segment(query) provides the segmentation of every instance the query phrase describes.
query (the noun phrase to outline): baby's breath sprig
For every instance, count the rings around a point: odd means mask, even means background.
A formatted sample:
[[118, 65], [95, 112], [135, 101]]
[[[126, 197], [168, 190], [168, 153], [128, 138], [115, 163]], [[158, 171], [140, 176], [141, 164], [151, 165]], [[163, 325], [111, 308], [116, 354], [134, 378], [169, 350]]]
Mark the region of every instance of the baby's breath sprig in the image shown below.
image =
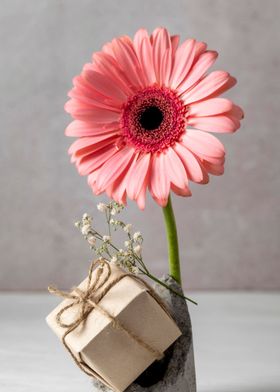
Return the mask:
[[[145, 275], [154, 281], [180, 296], [195, 304], [197, 303], [189, 298], [185, 297], [181, 294], [175, 291], [165, 283], [154, 276], [149, 270], [143, 261], [142, 252], [143, 237], [140, 231], [133, 232], [133, 228], [132, 224], [124, 222], [117, 217], [123, 210], [124, 206], [113, 201], [108, 204], [100, 203], [96, 206], [99, 212], [104, 213], [108, 227], [108, 234], [102, 234], [93, 227], [93, 218], [86, 213], [82, 215], [82, 220], [75, 223], [75, 225], [80, 231], [87, 242], [98, 257], [107, 259], [116, 265], [120, 266], [129, 272], [136, 275], [141, 274]], [[120, 228], [126, 236], [123, 249], [118, 247], [113, 243], [112, 236], [112, 231], [116, 231]]]

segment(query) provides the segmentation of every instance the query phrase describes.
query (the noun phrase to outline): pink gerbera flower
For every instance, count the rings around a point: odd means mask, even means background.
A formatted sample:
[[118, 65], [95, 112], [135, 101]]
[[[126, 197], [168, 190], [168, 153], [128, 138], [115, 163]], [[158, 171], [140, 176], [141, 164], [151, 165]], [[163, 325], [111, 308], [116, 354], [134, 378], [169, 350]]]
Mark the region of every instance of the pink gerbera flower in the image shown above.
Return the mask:
[[189, 181], [204, 184], [209, 181], [208, 174], [223, 175], [225, 151], [221, 142], [209, 132], [232, 133], [240, 127], [240, 121], [243, 116], [242, 110], [227, 99], [218, 97], [235, 84], [236, 80], [224, 71], [215, 71], [205, 74], [217, 57], [217, 52], [208, 50], [206, 44], [192, 39], [185, 40], [179, 47], [179, 36], [170, 36], [165, 28], [157, 28], [150, 37], [145, 29], [139, 29], [132, 40], [127, 36], [114, 39], [103, 47], [101, 51], [93, 54], [92, 63], [85, 65], [80, 75], [73, 79], [74, 86], [69, 95], [71, 99], [65, 105], [66, 111], [70, 113], [75, 120], [66, 128], [66, 135], [78, 137], [69, 150], [80, 174], [88, 176], [88, 183], [96, 195], [106, 191], [108, 196], [120, 203], [126, 203], [126, 197], [137, 201], [139, 208], [144, 209], [146, 189], [150, 190], [152, 196], [160, 206], [166, 206], [170, 190], [181, 196], [190, 196]]

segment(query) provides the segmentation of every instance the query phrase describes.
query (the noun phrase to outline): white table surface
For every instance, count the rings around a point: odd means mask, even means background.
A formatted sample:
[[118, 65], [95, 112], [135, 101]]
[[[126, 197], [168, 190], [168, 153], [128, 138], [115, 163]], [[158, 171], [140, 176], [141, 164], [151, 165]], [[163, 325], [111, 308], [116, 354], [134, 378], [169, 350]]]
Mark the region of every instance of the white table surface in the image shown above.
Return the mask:
[[[190, 309], [193, 325], [198, 388], [198, 392], [280, 392], [280, 293], [235, 293], [231, 292], [207, 293], [200, 293], [191, 293], [199, 303], [198, 308], [190, 304]], [[55, 335], [49, 330], [44, 319], [50, 310], [58, 303], [59, 299], [43, 294], [1, 293], [0, 298], [0, 392], [88, 392], [93, 390], [89, 379], [74, 365]]]

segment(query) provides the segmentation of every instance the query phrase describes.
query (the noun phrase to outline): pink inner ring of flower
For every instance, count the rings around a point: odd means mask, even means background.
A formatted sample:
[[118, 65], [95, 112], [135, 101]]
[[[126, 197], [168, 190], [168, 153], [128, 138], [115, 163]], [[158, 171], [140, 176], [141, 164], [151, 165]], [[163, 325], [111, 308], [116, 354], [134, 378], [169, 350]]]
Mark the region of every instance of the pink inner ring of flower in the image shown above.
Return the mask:
[[178, 97], [175, 92], [167, 88], [163, 87], [152, 86], [140, 91], [129, 99], [123, 108], [121, 119], [121, 126], [123, 133], [124, 140], [128, 143], [133, 145], [137, 149], [143, 152], [151, 152], [162, 151], [175, 143], [185, 131], [186, 125], [186, 108], [184, 104]]

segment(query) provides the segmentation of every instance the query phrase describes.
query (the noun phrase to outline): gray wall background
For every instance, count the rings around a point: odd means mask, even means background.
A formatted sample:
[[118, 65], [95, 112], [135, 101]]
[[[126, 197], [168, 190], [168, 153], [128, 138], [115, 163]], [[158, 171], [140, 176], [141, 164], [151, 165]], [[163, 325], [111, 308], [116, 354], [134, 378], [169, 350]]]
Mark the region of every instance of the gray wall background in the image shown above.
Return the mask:
[[[226, 172], [223, 177], [213, 178], [207, 186], [192, 186], [194, 197], [186, 199], [177, 197], [174, 202], [180, 236], [182, 267], [185, 287], [193, 289], [280, 289], [279, 208], [279, 155], [280, 141], [279, 118], [279, 32], [280, 2], [276, 0], [192, 0], [123, 1], [109, 0], [1, 0], [0, 19], [1, 60], [0, 65], [1, 180], [0, 233], [1, 255], [0, 290], [45, 289], [49, 283], [55, 283], [61, 287], [68, 287], [80, 281], [85, 275], [92, 254], [72, 223], [86, 211], [94, 215], [97, 225], [101, 225], [102, 216], [96, 211], [96, 203], [107, 199], [93, 197], [84, 177], [79, 177], [66, 152], [72, 140], [64, 136], [64, 129], [70, 120], [63, 108], [72, 77], [80, 72], [82, 65], [90, 60], [92, 52], [100, 49], [103, 43], [121, 34], [132, 34], [140, 27], [147, 27], [150, 31], [160, 24], [185, 38], [190, 36], [207, 42], [211, 48], [221, 53], [215, 68], [228, 70], [238, 78], [238, 86], [228, 95], [244, 108], [246, 116], [240, 131], [235, 135], [220, 137], [228, 149]], [[146, 262], [157, 275], [167, 270], [167, 254], [161, 209], [149, 198], [145, 213], [141, 212], [130, 202], [125, 215], [126, 219], [143, 232]]]

